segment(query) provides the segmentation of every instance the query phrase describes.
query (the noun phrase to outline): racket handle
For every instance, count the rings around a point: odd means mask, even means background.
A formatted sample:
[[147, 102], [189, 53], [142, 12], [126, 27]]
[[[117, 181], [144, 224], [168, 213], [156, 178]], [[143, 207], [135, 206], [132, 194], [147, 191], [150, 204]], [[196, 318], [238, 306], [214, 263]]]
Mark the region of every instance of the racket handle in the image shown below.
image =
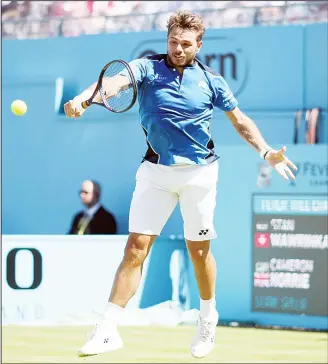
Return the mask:
[[81, 104], [81, 105], [83, 108], [84, 109], [85, 109], [90, 105], [88, 101], [83, 101]]

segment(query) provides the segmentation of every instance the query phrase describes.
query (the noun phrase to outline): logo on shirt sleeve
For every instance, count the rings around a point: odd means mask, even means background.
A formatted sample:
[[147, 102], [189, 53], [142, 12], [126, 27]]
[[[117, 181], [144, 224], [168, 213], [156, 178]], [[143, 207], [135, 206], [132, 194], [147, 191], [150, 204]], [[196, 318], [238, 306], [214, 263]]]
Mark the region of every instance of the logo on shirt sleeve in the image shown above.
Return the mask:
[[222, 93], [222, 97], [225, 99], [229, 99], [233, 97], [233, 95], [230, 89], [227, 90]]

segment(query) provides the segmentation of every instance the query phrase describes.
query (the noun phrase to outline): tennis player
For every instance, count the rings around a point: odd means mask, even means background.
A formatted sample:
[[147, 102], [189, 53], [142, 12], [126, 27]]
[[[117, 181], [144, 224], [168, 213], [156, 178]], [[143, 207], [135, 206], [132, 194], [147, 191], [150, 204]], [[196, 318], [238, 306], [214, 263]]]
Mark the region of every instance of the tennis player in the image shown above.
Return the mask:
[[[107, 309], [86, 343], [78, 352], [80, 356], [97, 354], [118, 349], [123, 346], [117, 327], [124, 309], [130, 299], [136, 292], [141, 278], [143, 263], [154, 242], [179, 201], [184, 223], [184, 233], [189, 254], [192, 261], [200, 295], [200, 313], [197, 331], [191, 345], [191, 354], [198, 358], [204, 357], [210, 353], [214, 346], [216, 328], [219, 316], [216, 307], [215, 291], [216, 279], [216, 264], [210, 249], [210, 241], [217, 236], [213, 223], [213, 217], [216, 200], [216, 189], [218, 177], [218, 156], [215, 151], [211, 133], [209, 128], [214, 106], [222, 110], [243, 139], [252, 147], [286, 180], [295, 178], [291, 170], [297, 168], [285, 155], [286, 147], [276, 151], [268, 145], [260, 133], [254, 122], [239, 109], [238, 103], [223, 77], [198, 61], [196, 57], [202, 46], [202, 37], [205, 31], [203, 21], [199, 15], [184, 11], [173, 14], [168, 20], [167, 53], [134, 60], [130, 62], [138, 87], [138, 94], [140, 121], [146, 136], [148, 148], [136, 175], [136, 185], [131, 204], [129, 219], [129, 235], [123, 259], [117, 271], [110, 296]], [[96, 84], [93, 85], [65, 105], [65, 111], [68, 117], [78, 117], [82, 115], [81, 102], [91, 97]], [[122, 80], [122, 85], [117, 84], [109, 86], [108, 94], [115, 94], [124, 83]]]

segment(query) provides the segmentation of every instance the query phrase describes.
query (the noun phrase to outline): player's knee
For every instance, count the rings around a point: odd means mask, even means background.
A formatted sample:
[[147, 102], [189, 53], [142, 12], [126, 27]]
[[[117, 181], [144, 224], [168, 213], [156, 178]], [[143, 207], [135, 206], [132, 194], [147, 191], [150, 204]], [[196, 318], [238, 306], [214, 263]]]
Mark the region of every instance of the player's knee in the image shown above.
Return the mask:
[[191, 260], [195, 263], [204, 263], [208, 258], [210, 254], [210, 247], [209, 242], [188, 242], [187, 245], [189, 253]]
[[149, 248], [149, 240], [148, 238], [141, 235], [137, 235], [132, 237], [130, 236], [126, 246], [124, 256], [124, 260], [123, 258], [124, 263], [130, 265], [134, 267], [141, 266], [146, 258], [148, 254]]

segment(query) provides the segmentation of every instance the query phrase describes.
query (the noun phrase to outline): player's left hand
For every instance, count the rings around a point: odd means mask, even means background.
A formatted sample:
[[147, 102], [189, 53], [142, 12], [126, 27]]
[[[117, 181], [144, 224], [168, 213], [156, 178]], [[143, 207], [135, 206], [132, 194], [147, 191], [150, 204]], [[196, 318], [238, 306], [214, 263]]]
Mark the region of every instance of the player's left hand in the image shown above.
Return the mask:
[[293, 163], [284, 155], [286, 151], [286, 146], [285, 146], [279, 150], [271, 150], [266, 154], [265, 159], [269, 165], [277, 171], [281, 176], [287, 180], [290, 178], [295, 181], [295, 176], [291, 170], [290, 168], [294, 169], [292, 170], [297, 170], [297, 166]]

